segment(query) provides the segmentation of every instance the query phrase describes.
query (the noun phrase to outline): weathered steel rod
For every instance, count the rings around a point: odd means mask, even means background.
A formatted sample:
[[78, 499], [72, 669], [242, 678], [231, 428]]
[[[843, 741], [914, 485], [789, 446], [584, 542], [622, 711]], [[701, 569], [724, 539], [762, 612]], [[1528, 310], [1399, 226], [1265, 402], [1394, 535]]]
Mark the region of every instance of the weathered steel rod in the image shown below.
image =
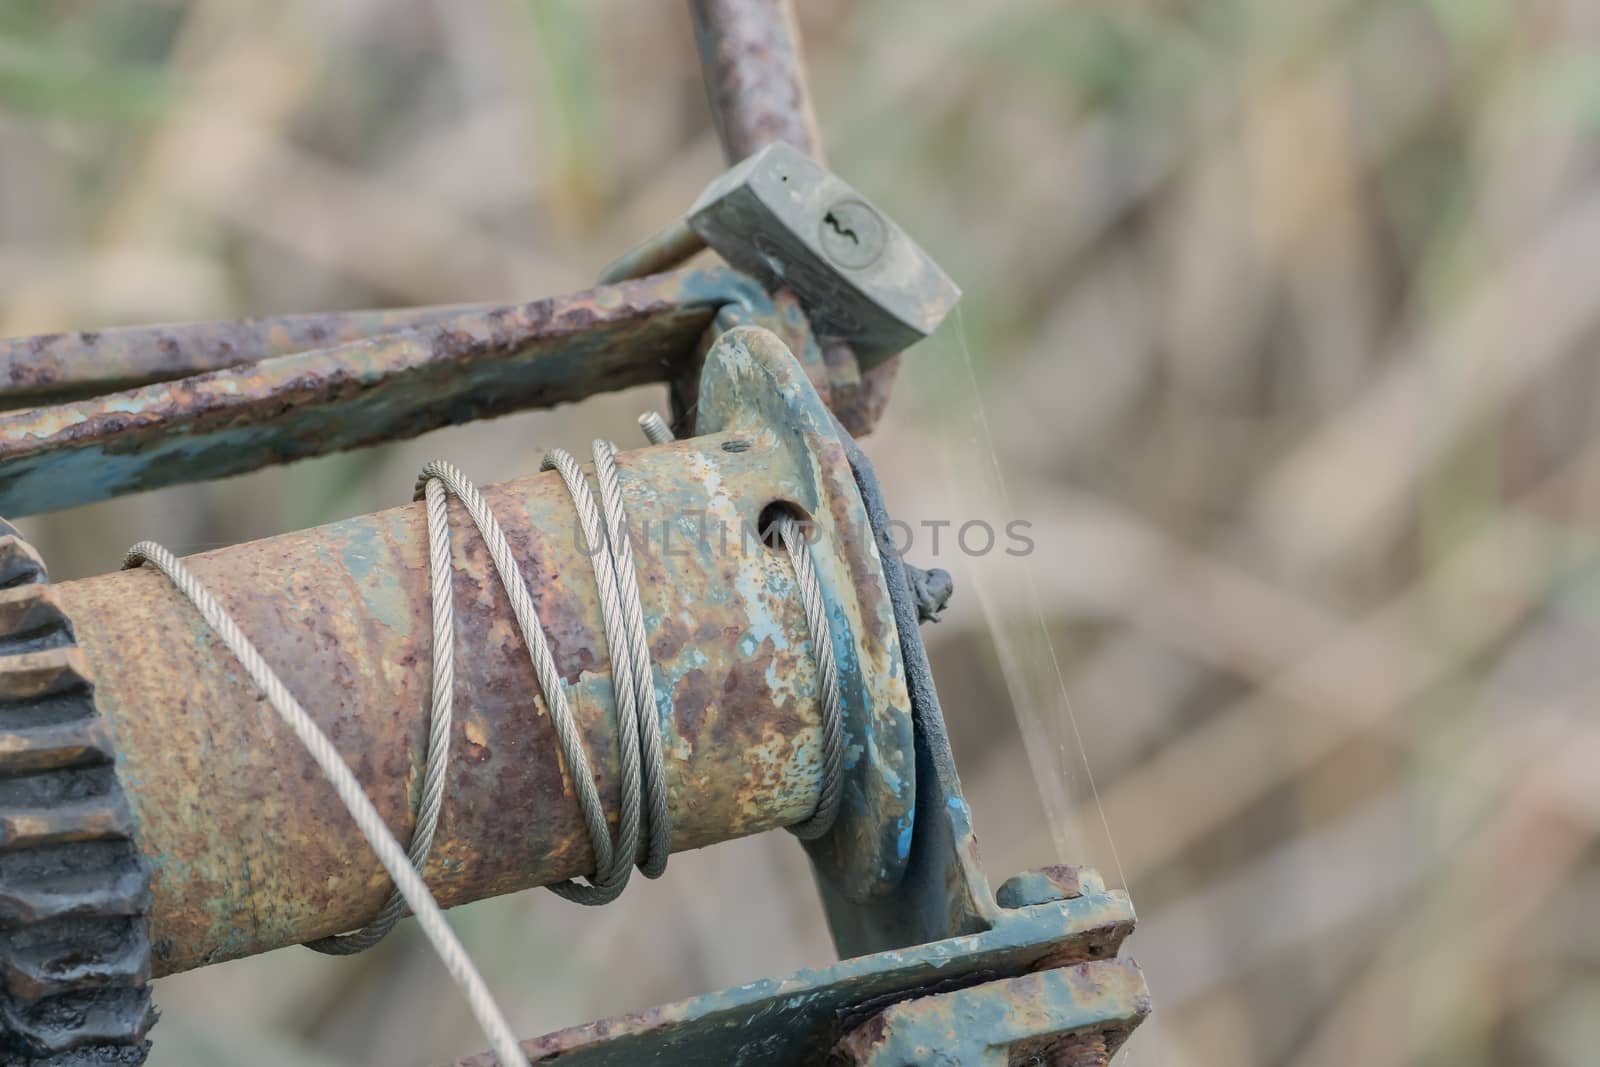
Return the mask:
[[822, 144], [804, 70], [793, 4], [788, 0], [690, 0], [706, 87], [716, 125], [730, 163], [737, 162], [779, 139], [822, 161]]
[[[373, 915], [388, 892], [387, 879], [308, 757], [265, 707], [226, 651], [163, 576], [142, 569], [68, 583], [55, 589], [96, 682], [96, 702], [115, 734], [120, 773], [139, 823], [139, 843], [153, 867], [151, 925], [156, 973], [170, 973], [356, 927]], [[749, 535], [765, 502], [799, 496], [793, 450], [772, 438], [723, 433], [624, 454], [622, 468], [662, 711], [675, 849], [691, 848], [800, 821], [817, 803], [820, 715], [805, 619], [785, 557]], [[421, 503], [193, 557], [188, 564], [224, 603], [343, 752], [398, 836], [408, 838], [423, 749], [431, 651], [426, 545]], [[457, 613], [456, 720], [449, 788], [426, 879], [446, 905], [583, 874], [594, 862], [532, 670], [483, 544], [457, 504], [451, 506]], [[618, 782], [609, 667], [593, 574], [564, 486], [549, 472], [485, 490], [529, 582], [613, 818]]]
[[78, 399], [258, 361], [270, 357], [342, 344], [486, 309], [494, 305], [484, 304], [273, 316], [230, 321], [127, 327], [0, 339], [0, 410]]
[[[25, 515], [165, 485], [222, 477], [296, 459], [412, 436], [436, 428], [514, 411], [579, 400], [595, 393], [669, 379], [687, 361], [718, 310], [733, 302], [766, 300], [754, 283], [729, 270], [684, 271], [524, 304], [460, 311], [408, 328], [315, 350], [275, 356], [199, 375], [55, 406], [0, 414], [0, 515]], [[160, 330], [135, 330], [120, 343], [159, 346]], [[214, 327], [195, 327], [197, 338]]]

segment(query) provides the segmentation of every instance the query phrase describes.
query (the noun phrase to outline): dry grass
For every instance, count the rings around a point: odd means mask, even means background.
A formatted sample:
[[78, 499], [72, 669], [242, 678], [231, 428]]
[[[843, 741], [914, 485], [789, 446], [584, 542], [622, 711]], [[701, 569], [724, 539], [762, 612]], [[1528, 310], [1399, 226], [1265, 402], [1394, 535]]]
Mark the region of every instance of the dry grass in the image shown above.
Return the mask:
[[[1128, 1053], [1140, 1065], [1588, 1065], [1600, 1043], [1600, 940], [1594, 918], [1600, 786], [1595, 650], [1600, 647], [1600, 292], [1590, 272], [1600, 257], [1600, 19], [1580, 0], [994, 3], [802, 4], [818, 104], [833, 162], [914, 232], [968, 290], [961, 321], [907, 358], [889, 423], [869, 444], [903, 518], [1033, 522], [1034, 555], [966, 557], [946, 538], [937, 562], [958, 573], [958, 606], [928, 637], [992, 877], [1061, 857], [1122, 869], [1142, 914], [1132, 951], [1146, 967], [1160, 1010]], [[0, 327], [5, 333], [288, 310], [524, 297], [578, 288], [617, 250], [685, 205], [721, 163], [706, 117], [685, 13], [675, 4], [140, 3], [9, 6], [0, 16]], [[780, 835], [677, 858], [669, 876], [596, 913], [536, 893], [461, 909], [456, 920], [523, 1028], [533, 1032], [830, 958], [800, 850]], [[368, 958], [337, 962], [293, 951], [162, 982], [156, 1063], [423, 1063], [482, 1044], [434, 963], [408, 931]], [[177, 489], [26, 523], [62, 576], [107, 570], [142, 535], [191, 551], [403, 500], [421, 456], [449, 455], [485, 482], [531, 469], [543, 445], [627, 434], [647, 391], [206, 486]]]

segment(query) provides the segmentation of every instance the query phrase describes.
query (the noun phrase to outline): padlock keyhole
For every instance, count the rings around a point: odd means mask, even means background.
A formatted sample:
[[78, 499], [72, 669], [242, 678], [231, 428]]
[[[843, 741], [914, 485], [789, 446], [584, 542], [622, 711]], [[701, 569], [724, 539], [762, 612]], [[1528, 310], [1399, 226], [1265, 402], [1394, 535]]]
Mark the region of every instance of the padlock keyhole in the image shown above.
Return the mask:
[[833, 229], [839, 235], [848, 237], [857, 245], [861, 244], [860, 237], [854, 229], [844, 226], [833, 212], [829, 211], [824, 217], [823, 221]]

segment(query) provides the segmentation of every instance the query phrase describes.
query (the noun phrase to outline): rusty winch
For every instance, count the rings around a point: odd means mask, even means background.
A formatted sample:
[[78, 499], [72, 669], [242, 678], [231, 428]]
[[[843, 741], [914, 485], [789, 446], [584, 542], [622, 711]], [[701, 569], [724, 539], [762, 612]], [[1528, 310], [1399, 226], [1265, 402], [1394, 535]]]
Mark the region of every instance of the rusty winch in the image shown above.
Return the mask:
[[[648, 382], [670, 384], [675, 434], [596, 462], [598, 505], [576, 467], [542, 471], [481, 491], [497, 533], [444, 497], [202, 554], [181, 563], [298, 701], [394, 837], [412, 840], [437, 780], [421, 882], [442, 907], [535, 886], [604, 883], [612, 832], [622, 834], [616, 868], [665, 863], [665, 853], [784, 827], [802, 829], [841, 962], [520, 1043], [527, 1061], [581, 1064], [1103, 1064], [1150, 1008], [1138, 967], [1115, 957], [1135, 919], [1127, 898], [1085, 867], [1048, 867], [990, 888], [982, 873], [918, 628], [936, 586], [898, 558], [883, 492], [854, 439], [877, 421], [901, 350], [932, 331], [957, 300], [956, 287], [895, 224], [819, 163], [787, 10], [770, 0], [702, 0], [693, 4], [710, 93], [733, 166], [675, 223], [616, 262], [597, 289], [534, 303], [309, 316], [34, 337], [0, 343], [0, 514], [22, 515], [423, 433], [434, 428]], [[185, 591], [150, 565], [51, 586], [48, 553], [0, 522], [0, 1058], [16, 1064], [139, 1064], [149, 1048], [152, 978], [350, 932], [401, 906], [394, 879], [304, 743], [264, 706], [262, 682]], [[429, 778], [430, 726], [442, 703], [454, 712], [437, 778]], [[706, 247], [725, 265], [683, 270], [682, 261]]]

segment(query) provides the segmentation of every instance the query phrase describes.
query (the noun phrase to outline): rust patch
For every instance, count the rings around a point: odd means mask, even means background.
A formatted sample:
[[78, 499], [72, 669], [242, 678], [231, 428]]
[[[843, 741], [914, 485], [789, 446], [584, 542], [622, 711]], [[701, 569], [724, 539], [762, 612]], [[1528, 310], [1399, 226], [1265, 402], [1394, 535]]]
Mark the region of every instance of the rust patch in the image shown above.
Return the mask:
[[[456, 310], [331, 347], [274, 354], [266, 339], [280, 334], [234, 323], [254, 342], [230, 350], [238, 363], [168, 381], [139, 369], [134, 379], [154, 383], [61, 405], [0, 414], [0, 510], [21, 515], [180, 481], [221, 477], [261, 466], [411, 436], [445, 425], [579, 399], [594, 392], [667, 379], [719, 309], [752, 283], [724, 269], [663, 275], [572, 295], [493, 309]], [[94, 364], [96, 352], [115, 347], [110, 330], [90, 347], [28, 339], [0, 348], [0, 368], [57, 379], [68, 372], [44, 369], [49, 360], [28, 354], [43, 343], [57, 362]], [[183, 364], [182, 338], [145, 330], [121, 339], [161, 366]], [[94, 379], [98, 389], [119, 387], [132, 372], [124, 368]], [[311, 343], [304, 328], [283, 343]], [[221, 359], [223, 345], [208, 335], [208, 349]], [[202, 336], [206, 328], [180, 328]]]

